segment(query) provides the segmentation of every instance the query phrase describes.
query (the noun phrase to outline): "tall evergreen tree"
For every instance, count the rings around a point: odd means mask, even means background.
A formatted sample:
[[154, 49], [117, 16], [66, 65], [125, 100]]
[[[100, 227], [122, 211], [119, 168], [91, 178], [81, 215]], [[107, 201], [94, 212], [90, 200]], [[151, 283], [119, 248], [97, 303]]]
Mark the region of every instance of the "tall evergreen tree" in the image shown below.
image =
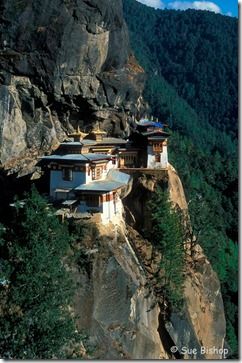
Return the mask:
[[183, 298], [184, 268], [185, 255], [184, 250], [182, 220], [181, 216], [178, 211], [174, 208], [169, 200], [167, 192], [160, 191], [162, 190], [158, 188], [150, 203], [151, 216], [152, 220], [152, 228], [151, 235], [152, 241], [161, 254], [161, 280], [160, 282], [165, 292], [165, 296], [173, 308], [180, 308]]
[[74, 333], [74, 323], [69, 311], [69, 306], [73, 292], [73, 283], [66, 269], [64, 257], [68, 252], [70, 237], [67, 227], [59, 222], [53, 211], [36, 191], [32, 191], [23, 202], [17, 202], [13, 213], [12, 220], [5, 229], [1, 228], [1, 267], [2, 283], [0, 287], [0, 357], [15, 359], [39, 359], [64, 358], [64, 346], [69, 343]]

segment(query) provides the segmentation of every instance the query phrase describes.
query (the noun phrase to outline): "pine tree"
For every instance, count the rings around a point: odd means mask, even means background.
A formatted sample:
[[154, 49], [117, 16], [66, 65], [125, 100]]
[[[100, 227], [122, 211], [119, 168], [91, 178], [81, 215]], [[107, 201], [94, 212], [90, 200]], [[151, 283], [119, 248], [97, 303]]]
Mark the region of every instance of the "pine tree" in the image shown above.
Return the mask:
[[152, 223], [153, 227], [152, 228], [151, 235], [152, 241], [155, 246], [161, 253], [161, 258], [160, 267], [162, 271], [161, 275], [162, 277], [160, 281], [164, 291], [164, 295], [173, 307], [174, 308], [180, 308], [183, 298], [184, 268], [184, 253], [183, 234], [182, 219], [180, 214], [172, 205], [168, 198], [168, 193], [162, 191], [158, 188], [150, 204]]
[[1, 302], [0, 317], [0, 357], [15, 359], [40, 359], [63, 358], [63, 347], [72, 339], [74, 332], [74, 323], [69, 311], [69, 306], [73, 292], [73, 283], [65, 267], [64, 257], [68, 251], [70, 239], [67, 227], [59, 222], [53, 211], [39, 194], [34, 189], [24, 201], [16, 204], [12, 219], [5, 231], [1, 227], [1, 250], [3, 258], [1, 259], [2, 275], [8, 283], [0, 286], [0, 298]]

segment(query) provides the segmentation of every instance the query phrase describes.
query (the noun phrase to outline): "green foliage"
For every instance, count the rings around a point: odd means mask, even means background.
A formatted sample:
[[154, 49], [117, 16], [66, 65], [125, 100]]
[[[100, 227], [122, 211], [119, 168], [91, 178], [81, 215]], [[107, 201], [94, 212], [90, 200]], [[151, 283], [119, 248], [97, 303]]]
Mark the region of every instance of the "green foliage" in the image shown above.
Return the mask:
[[193, 227], [193, 236], [200, 245], [202, 245], [206, 254], [209, 258], [214, 268], [218, 275], [222, 285], [222, 292], [227, 320], [227, 339], [232, 353], [232, 357], [236, 358], [238, 349], [237, 336], [238, 332], [237, 331], [238, 313], [237, 304], [238, 282], [238, 245], [229, 239], [224, 232], [224, 226], [217, 223], [217, 228], [214, 227], [214, 222], [211, 218], [212, 214], [208, 204], [201, 197], [194, 197], [189, 204], [189, 210], [191, 218], [191, 222]]
[[239, 256], [238, 245], [233, 243], [230, 239], [226, 245], [226, 268], [228, 279], [227, 277], [226, 282], [229, 287], [228, 291], [235, 293], [237, 293], [238, 289], [238, 260]]
[[238, 340], [237, 336], [235, 332], [234, 326], [232, 324], [230, 320], [228, 320], [227, 327], [227, 339], [229, 343], [229, 347], [231, 352], [232, 352], [228, 358], [231, 359], [235, 359], [237, 358], [237, 354], [236, 353], [238, 350]]
[[153, 243], [160, 252], [161, 254], [161, 261], [162, 277], [160, 282], [164, 292], [165, 297], [167, 298], [173, 309], [176, 308], [181, 308], [183, 299], [184, 267], [184, 250], [183, 237], [184, 237], [182, 225], [181, 215], [172, 207], [171, 203], [168, 199], [168, 194], [158, 189], [151, 200], [150, 205], [152, 224], [151, 238]]
[[[238, 162], [237, 141], [238, 117], [238, 77], [237, 64], [238, 24], [237, 19], [210, 12], [189, 10], [185, 11], [155, 10], [132, 0], [124, 0], [124, 12], [130, 33], [131, 45], [135, 55], [147, 74], [145, 97], [151, 107], [153, 114], [169, 124], [171, 131], [169, 142], [169, 158], [181, 177], [188, 200], [195, 200], [199, 197], [201, 201], [194, 209], [190, 204], [190, 213], [195, 234], [199, 231], [198, 241], [202, 246], [221, 280], [228, 329], [227, 334], [228, 342], [232, 349], [236, 349], [235, 343], [237, 327], [236, 314], [230, 315], [232, 305], [236, 312], [238, 281]], [[238, 353], [234, 350], [234, 357]]]
[[233, 137], [237, 135], [238, 94], [237, 89], [238, 79], [237, 81], [238, 24], [237, 19], [209, 12], [190, 10], [180, 12], [171, 10], [159, 11], [138, 4], [133, 0], [124, 0], [124, 11], [131, 35], [132, 46], [138, 59], [147, 71], [157, 77], [162, 75], [167, 82], [175, 88], [179, 96], [186, 100], [198, 115], [200, 120], [205, 120], [214, 125], [222, 131], [230, 132]]
[[73, 294], [73, 282], [65, 267], [64, 257], [68, 251], [70, 239], [67, 227], [59, 222], [53, 211], [36, 191], [32, 190], [23, 203], [18, 201], [12, 214], [12, 218], [2, 237], [1, 246], [5, 256], [3, 260], [11, 266], [11, 272], [7, 271], [9, 282], [8, 286], [0, 286], [1, 306], [0, 333], [0, 358], [25, 359], [39, 359], [64, 358], [64, 348], [70, 341], [74, 335], [74, 324], [68, 308]]

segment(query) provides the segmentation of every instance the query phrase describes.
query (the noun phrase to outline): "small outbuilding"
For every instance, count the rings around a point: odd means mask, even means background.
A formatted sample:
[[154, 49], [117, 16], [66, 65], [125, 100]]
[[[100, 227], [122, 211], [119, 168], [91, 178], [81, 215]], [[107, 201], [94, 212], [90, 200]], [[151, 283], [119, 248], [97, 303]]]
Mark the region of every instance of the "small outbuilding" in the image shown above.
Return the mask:
[[71, 209], [75, 204], [75, 210], [79, 213], [101, 213], [103, 223], [110, 221], [114, 216], [122, 214], [122, 205], [120, 197], [128, 187], [130, 176], [117, 170], [117, 166], [112, 156], [104, 154], [97, 154], [93, 153], [83, 155], [81, 154], [53, 155], [42, 157], [42, 165], [50, 170], [50, 196], [53, 201], [62, 202], [62, 205]]

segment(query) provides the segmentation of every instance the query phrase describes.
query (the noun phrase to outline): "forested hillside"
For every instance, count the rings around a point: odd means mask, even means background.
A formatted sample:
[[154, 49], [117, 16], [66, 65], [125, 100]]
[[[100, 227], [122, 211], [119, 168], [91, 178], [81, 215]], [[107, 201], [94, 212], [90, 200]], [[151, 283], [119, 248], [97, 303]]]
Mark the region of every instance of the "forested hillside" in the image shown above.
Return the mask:
[[157, 10], [145, 6], [133, 0], [124, 0], [124, 11], [130, 34], [132, 48], [139, 62], [146, 72], [147, 76], [145, 95], [153, 114], [169, 124], [172, 135], [170, 139], [169, 150], [170, 160], [181, 176], [187, 196], [191, 217], [198, 241], [204, 249], [220, 278], [227, 318], [227, 340], [235, 358], [237, 349], [237, 292], [238, 248], [237, 244], [238, 218], [237, 192], [238, 186], [238, 175], [237, 132], [238, 126], [237, 47], [237, 34], [238, 28], [237, 19], [210, 12], [190, 10], [185, 11]]

